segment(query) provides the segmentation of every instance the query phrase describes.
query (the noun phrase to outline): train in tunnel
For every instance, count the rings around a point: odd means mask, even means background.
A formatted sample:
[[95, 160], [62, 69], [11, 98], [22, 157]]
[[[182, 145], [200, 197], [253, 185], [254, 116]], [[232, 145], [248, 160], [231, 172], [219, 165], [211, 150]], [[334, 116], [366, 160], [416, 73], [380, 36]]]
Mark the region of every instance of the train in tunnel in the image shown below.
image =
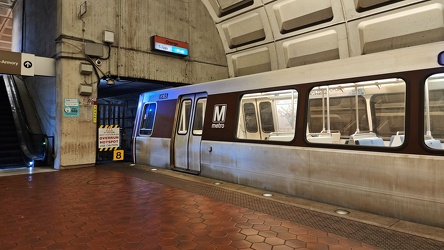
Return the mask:
[[221, 180], [353, 209], [444, 228], [444, 41], [430, 44], [291, 68], [212, 82], [144, 93], [140, 95], [132, 138], [133, 162], [160, 168], [166, 168]]

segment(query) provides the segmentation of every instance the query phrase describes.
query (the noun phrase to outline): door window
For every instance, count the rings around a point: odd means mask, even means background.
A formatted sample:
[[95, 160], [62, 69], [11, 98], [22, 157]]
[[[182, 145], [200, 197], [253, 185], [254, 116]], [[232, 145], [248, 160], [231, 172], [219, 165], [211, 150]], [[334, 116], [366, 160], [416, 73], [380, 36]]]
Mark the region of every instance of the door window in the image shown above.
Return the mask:
[[181, 106], [181, 108], [179, 116], [179, 121], [178, 134], [187, 134], [189, 129], [189, 123], [191, 111], [192, 104], [191, 100], [183, 100]]
[[256, 133], [258, 130], [257, 119], [255, 109], [255, 107], [253, 103], [245, 103], [243, 109], [244, 113], [245, 125], [247, 132], [252, 133]]
[[196, 104], [196, 108], [194, 117], [193, 128], [193, 134], [196, 135], [202, 135], [202, 131], [204, 122], [205, 111], [206, 103], [207, 99], [205, 98], [201, 98], [203, 99], [199, 99]]

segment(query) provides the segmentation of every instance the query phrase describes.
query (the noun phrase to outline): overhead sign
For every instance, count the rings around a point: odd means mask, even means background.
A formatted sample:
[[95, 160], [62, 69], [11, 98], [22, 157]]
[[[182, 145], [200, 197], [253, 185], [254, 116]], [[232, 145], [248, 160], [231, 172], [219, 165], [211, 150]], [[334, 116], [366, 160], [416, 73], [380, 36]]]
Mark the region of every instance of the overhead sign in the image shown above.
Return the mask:
[[31, 54], [13, 52], [5, 51], [0, 51], [0, 73], [5, 74], [19, 75], [30, 76], [34, 76], [34, 71], [35, 67], [34, 66], [35, 55]]
[[167, 52], [178, 55], [184, 56], [188, 56], [188, 43], [175, 40], [163, 37], [157, 36], [156, 35], [152, 37], [154, 50]]

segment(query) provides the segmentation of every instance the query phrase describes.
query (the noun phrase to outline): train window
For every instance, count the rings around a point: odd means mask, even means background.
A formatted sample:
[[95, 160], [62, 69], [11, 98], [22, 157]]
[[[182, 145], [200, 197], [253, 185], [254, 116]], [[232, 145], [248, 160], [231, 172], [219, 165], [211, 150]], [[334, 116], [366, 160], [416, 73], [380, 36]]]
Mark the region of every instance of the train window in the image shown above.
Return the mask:
[[[342, 144], [374, 146], [398, 146], [402, 144], [405, 124], [405, 81], [398, 79], [384, 79], [380, 80], [332, 85], [319, 86], [312, 89], [309, 99], [307, 132], [306, 137], [307, 141], [313, 143]], [[395, 142], [393, 142], [395, 136], [397, 136]]]
[[296, 121], [297, 99], [297, 90], [281, 90], [279, 91], [275, 91], [247, 94], [243, 96], [242, 95], [239, 113], [237, 136], [240, 139], [264, 140], [277, 141], [290, 141], [294, 139]]
[[444, 74], [436, 74], [431, 76], [426, 80], [425, 87], [425, 109], [424, 129], [425, 127], [424, 136], [424, 141], [426, 145], [430, 148], [435, 149], [443, 149], [444, 135]]
[[153, 129], [155, 116], [156, 110], [156, 103], [146, 103], [143, 110], [142, 117], [141, 126], [139, 132], [140, 135], [151, 135]]
[[[356, 131], [356, 101], [354, 97], [345, 96], [341, 97], [334, 97], [330, 98], [329, 107], [329, 112], [330, 130], [333, 130], [345, 137], [349, 136]], [[324, 133], [329, 130], [327, 127], [328, 123], [327, 119], [326, 100], [321, 98], [314, 98], [310, 94], [309, 107], [309, 119], [308, 128], [312, 135], [319, 133]], [[358, 112], [360, 115], [360, 128], [368, 131], [368, 121], [366, 113], [367, 113], [365, 102], [365, 98], [359, 95], [358, 100]]]
[[393, 135], [403, 135], [403, 131], [405, 130], [405, 91], [400, 93], [393, 93], [377, 94], [373, 95], [370, 99], [370, 106], [373, 113], [372, 115], [373, 119], [373, 127], [375, 132], [381, 137], [385, 140], [390, 140]]
[[182, 101], [181, 108], [179, 116], [179, 121], [178, 134], [187, 134], [189, 129], [189, 123], [191, 111], [192, 102], [188, 99]]
[[197, 101], [196, 107], [193, 124], [193, 134], [196, 135], [201, 135], [204, 121], [204, 119], [206, 104], [207, 99], [206, 98], [202, 98]]

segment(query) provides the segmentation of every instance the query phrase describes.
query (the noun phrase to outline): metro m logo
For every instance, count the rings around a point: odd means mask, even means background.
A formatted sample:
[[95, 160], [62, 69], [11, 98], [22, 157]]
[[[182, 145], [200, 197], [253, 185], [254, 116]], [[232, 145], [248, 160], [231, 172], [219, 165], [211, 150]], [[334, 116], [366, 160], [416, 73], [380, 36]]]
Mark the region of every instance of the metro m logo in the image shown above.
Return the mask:
[[226, 111], [227, 105], [225, 104], [217, 104], [214, 106], [213, 117], [213, 123], [224, 123], [225, 121], [226, 115]]

